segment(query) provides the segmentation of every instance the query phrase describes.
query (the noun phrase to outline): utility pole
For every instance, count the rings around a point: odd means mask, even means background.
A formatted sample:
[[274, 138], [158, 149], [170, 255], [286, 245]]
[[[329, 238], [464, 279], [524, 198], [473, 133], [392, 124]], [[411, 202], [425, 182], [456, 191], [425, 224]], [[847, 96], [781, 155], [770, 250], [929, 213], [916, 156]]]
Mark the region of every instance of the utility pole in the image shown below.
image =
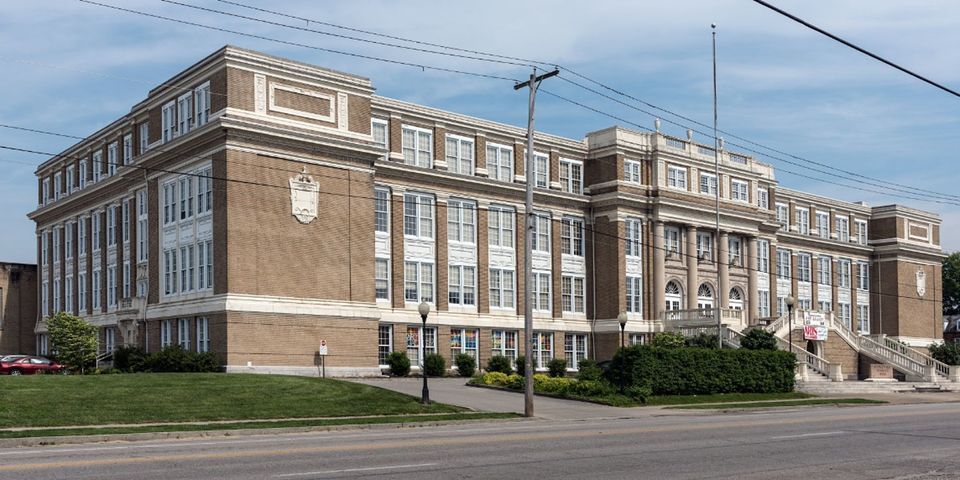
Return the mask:
[[718, 348], [723, 349], [721, 309], [720, 306], [721, 295], [729, 295], [729, 292], [721, 292], [719, 278], [720, 271], [719, 262], [727, 262], [728, 259], [720, 258], [720, 241], [721, 237], [720, 226], [720, 194], [721, 178], [719, 172], [719, 164], [721, 141], [717, 134], [718, 130], [717, 93], [716, 43], [716, 24], [711, 24], [712, 32], [713, 72], [713, 132], [715, 147], [715, 178], [717, 183], [715, 194], [716, 222], [716, 242], [717, 268], [718, 278], [715, 296], [715, 310], [718, 340]]
[[524, 332], [525, 344], [524, 355], [525, 363], [523, 367], [525, 376], [524, 399], [524, 415], [529, 418], [534, 416], [533, 389], [532, 347], [533, 335], [533, 304], [534, 298], [532, 286], [533, 282], [532, 265], [532, 243], [535, 224], [535, 217], [533, 213], [533, 191], [536, 179], [534, 170], [535, 166], [534, 157], [534, 122], [535, 100], [537, 90], [541, 81], [559, 74], [557, 69], [537, 77], [535, 66], [529, 80], [515, 85], [513, 89], [518, 90], [525, 87], [529, 87], [526, 167], [525, 236], [524, 273], [525, 283], [524, 288], [526, 300], [524, 306]]

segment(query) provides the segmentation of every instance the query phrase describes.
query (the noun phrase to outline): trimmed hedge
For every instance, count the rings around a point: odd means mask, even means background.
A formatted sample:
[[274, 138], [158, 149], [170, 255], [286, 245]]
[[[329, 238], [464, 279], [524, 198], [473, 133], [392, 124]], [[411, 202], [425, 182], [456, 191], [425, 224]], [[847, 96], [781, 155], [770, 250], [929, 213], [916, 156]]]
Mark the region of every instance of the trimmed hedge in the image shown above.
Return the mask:
[[387, 358], [387, 362], [390, 371], [390, 375], [398, 377], [408, 376], [411, 368], [411, 363], [409, 358], [405, 352], [399, 351], [394, 351], [389, 354]]
[[508, 375], [514, 372], [513, 371], [510, 358], [500, 355], [493, 355], [488, 361], [486, 369], [487, 372], [500, 372]]
[[473, 356], [463, 353], [455, 355], [454, 362], [457, 367], [459, 375], [463, 377], [471, 377], [475, 374], [476, 368], [476, 361]]
[[618, 350], [605, 374], [609, 384], [618, 385], [620, 381], [620, 363], [624, 362], [625, 384], [629, 386], [648, 386], [654, 395], [697, 395], [723, 393], [772, 393], [793, 391], [795, 359], [790, 353], [781, 351], [731, 349], [662, 348], [637, 345]]
[[443, 355], [432, 353], [424, 356], [423, 374], [428, 375], [426, 376], [440, 377], [444, 376], [446, 368], [446, 363]]

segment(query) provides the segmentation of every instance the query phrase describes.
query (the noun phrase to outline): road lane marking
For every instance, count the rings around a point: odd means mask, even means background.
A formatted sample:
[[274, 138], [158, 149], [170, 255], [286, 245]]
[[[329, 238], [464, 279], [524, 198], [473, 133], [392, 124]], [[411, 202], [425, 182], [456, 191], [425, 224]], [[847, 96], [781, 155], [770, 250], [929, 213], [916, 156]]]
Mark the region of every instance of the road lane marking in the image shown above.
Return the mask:
[[828, 436], [842, 434], [847, 433], [842, 431], [834, 431], [830, 432], [822, 432], [801, 434], [793, 435], [779, 436], [769, 437], [774, 440], [785, 439], [793, 439], [811, 437]]
[[394, 465], [387, 466], [346, 469], [306, 472], [300, 473], [294, 473], [274, 475], [273, 478], [280, 478], [302, 476], [333, 474], [371, 471], [414, 468], [432, 466], [438, 465], [435, 463], [424, 463], [420, 464]]

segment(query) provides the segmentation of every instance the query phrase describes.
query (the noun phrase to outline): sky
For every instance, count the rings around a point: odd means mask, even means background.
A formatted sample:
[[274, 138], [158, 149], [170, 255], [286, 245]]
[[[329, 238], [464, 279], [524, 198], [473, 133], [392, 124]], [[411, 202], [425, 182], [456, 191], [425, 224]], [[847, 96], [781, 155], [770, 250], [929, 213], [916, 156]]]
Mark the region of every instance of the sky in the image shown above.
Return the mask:
[[[960, 99], [837, 43], [750, 0], [596, 1], [511, 1], [443, 2], [230, 0], [239, 3], [309, 18], [311, 22], [275, 16], [215, 0], [176, 0], [185, 3], [310, 29], [394, 42], [327, 26], [323, 22], [433, 43], [546, 62], [580, 73], [638, 99], [704, 124], [712, 122], [711, 22], [717, 25], [719, 129], [746, 140], [726, 136], [728, 150], [744, 152], [774, 166], [781, 186], [871, 205], [902, 204], [940, 214], [944, 252], [960, 251], [960, 200], [941, 196], [957, 194], [960, 136]], [[197, 10], [159, 0], [95, 0], [102, 3], [246, 33], [256, 38], [141, 16], [74, 0], [4, 0], [0, 17], [0, 92], [0, 124], [86, 136], [128, 112], [150, 89], [224, 45], [230, 44], [369, 77], [380, 95], [519, 126], [526, 126], [526, 93], [513, 91], [513, 82], [429, 70], [322, 51], [327, 49], [524, 80], [531, 68], [417, 52], [350, 40]], [[909, 2], [886, 0], [813, 2], [798, 0], [771, 0], [778, 7], [954, 90], [960, 90], [960, 1]], [[615, 124], [632, 129], [653, 128], [655, 116], [663, 118], [663, 132], [684, 137], [687, 127], [708, 130], [621, 96], [618, 104], [564, 81], [579, 79], [565, 72], [543, 83], [543, 89], [610, 115], [606, 116], [542, 93], [537, 100], [537, 130], [577, 139]], [[0, 148], [0, 261], [36, 263], [35, 225], [25, 216], [37, 207], [35, 167], [48, 158]], [[0, 145], [58, 153], [74, 143], [74, 139], [0, 128]], [[712, 144], [711, 138], [695, 133], [696, 140]], [[763, 150], [747, 141], [777, 150]]]

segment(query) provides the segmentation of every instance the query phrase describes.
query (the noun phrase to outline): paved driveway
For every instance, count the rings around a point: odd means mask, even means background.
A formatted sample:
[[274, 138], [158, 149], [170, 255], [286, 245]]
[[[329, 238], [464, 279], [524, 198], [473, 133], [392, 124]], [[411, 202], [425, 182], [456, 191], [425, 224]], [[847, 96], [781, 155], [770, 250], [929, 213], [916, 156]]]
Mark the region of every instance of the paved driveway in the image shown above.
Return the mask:
[[[451, 404], [462, 406], [481, 411], [508, 412], [522, 413], [524, 408], [523, 395], [519, 393], [465, 386], [466, 378], [430, 378], [428, 382], [431, 400]], [[534, 409], [536, 417], [551, 419], [623, 418], [648, 417], [655, 414], [664, 414], [658, 408], [621, 408], [583, 402], [535, 396]], [[378, 378], [376, 379], [353, 379], [352, 381], [380, 387], [419, 397], [422, 389], [422, 378]]]

